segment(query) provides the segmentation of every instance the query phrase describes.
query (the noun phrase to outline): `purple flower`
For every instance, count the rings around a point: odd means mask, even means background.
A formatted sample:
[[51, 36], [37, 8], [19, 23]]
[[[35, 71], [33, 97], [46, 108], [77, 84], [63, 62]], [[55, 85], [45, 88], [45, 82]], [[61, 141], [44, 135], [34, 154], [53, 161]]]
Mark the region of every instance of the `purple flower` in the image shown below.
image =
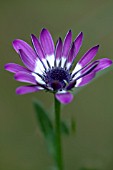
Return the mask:
[[21, 59], [26, 67], [24, 67], [14, 63], [9, 63], [5, 65], [5, 69], [16, 74], [14, 76], [17, 81], [24, 82], [32, 84], [33, 85], [22, 86], [17, 88], [16, 91], [17, 94], [24, 94], [39, 91], [44, 89], [51, 92], [55, 93], [56, 98], [62, 103], [66, 104], [72, 101], [73, 96], [70, 92], [73, 88], [86, 85], [94, 78], [97, 72], [104, 69], [108, 67], [112, 64], [111, 60], [107, 58], [103, 58], [95, 61], [92, 61], [96, 55], [99, 48], [99, 44], [89, 49], [77, 63], [72, 71], [72, 66], [77, 55], [81, 47], [83, 38], [83, 32], [79, 33], [73, 43], [72, 40], [72, 34], [71, 29], [67, 34], [63, 42], [61, 38], [59, 38], [56, 44], [56, 47], [54, 47], [54, 43], [52, 39], [51, 35], [47, 29], [42, 29], [40, 34], [40, 38], [38, 40], [35, 35], [31, 35], [32, 43], [33, 43], [34, 51], [27, 43], [22, 40], [17, 39], [13, 41], [13, 46], [16, 51], [20, 56]]

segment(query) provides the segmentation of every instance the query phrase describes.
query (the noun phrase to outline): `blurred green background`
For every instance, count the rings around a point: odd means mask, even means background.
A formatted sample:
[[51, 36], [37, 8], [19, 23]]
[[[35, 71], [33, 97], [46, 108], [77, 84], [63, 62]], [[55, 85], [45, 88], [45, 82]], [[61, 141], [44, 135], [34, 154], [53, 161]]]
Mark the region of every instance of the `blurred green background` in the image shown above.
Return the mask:
[[[23, 39], [24, 40], [31, 44], [30, 38], [29, 34], [33, 33], [39, 36], [40, 30], [44, 27], [48, 28], [52, 34], [55, 43], [59, 36], [64, 37], [67, 31], [71, 28], [73, 32], [73, 39], [80, 31], [84, 31], [84, 42], [81, 51], [78, 56], [78, 60], [87, 49], [96, 44], [100, 44], [100, 49], [96, 58], [106, 57], [113, 59], [113, 0], [94, 0], [56, 0], [58, 1], [50, 0], [31, 0], [18, 1], [10, 0], [1, 0], [0, 3], [0, 90], [0, 166], [0, 170], [45, 170], [50, 168], [52, 161], [47, 152], [46, 146], [37, 126], [32, 102], [34, 98], [39, 99], [44, 104], [47, 109], [52, 106], [53, 98], [51, 94], [43, 92], [19, 96], [15, 95], [15, 90], [21, 83], [15, 81], [12, 74], [4, 70], [4, 64], [10, 62], [22, 63], [12, 47], [12, 41], [17, 38]], [[62, 112], [62, 118], [68, 121], [73, 117], [77, 122], [77, 134], [69, 137], [63, 137], [63, 149], [65, 166], [65, 170], [79, 170], [83, 167], [90, 168], [88, 169], [94, 168], [97, 170], [113, 170], [113, 89], [113, 72], [109, 72], [83, 89], [79, 94], [75, 95], [73, 102], [65, 107]]]

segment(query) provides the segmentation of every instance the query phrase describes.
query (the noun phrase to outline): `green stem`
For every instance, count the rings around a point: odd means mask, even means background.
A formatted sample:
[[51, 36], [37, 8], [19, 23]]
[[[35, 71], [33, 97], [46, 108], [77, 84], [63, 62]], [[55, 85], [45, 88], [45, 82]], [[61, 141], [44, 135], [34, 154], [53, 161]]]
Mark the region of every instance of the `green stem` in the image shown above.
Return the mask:
[[55, 140], [56, 144], [56, 162], [58, 170], [63, 170], [63, 167], [62, 154], [61, 139], [61, 128], [60, 113], [60, 105], [61, 105], [59, 101], [57, 100], [55, 96], [54, 95], [55, 101], [55, 128], [56, 142]]

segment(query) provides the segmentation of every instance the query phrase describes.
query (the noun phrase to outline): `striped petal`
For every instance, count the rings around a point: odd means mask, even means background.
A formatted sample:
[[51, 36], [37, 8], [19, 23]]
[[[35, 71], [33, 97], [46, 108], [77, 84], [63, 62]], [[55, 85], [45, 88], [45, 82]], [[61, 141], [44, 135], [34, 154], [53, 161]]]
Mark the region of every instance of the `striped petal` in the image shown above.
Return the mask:
[[37, 57], [34, 51], [31, 47], [31, 46], [26, 43], [25, 41], [18, 39], [17, 39], [13, 41], [13, 46], [17, 53], [19, 53], [20, 48], [27, 56], [29, 56], [30, 59], [35, 61]]
[[97, 72], [102, 70], [112, 65], [113, 63], [113, 61], [107, 58], [103, 58], [96, 61], [99, 61], [99, 63], [97, 67], [96, 67], [94, 71], [96, 71]]
[[[106, 58], [102, 58], [102, 59], [97, 60], [88, 65], [82, 72], [83, 76], [85, 72], [89, 73], [88, 72], [88, 70], [90, 70], [90, 74], [86, 74], [86, 75], [81, 77], [81, 78], [78, 79], [75, 86], [77, 87], [86, 85], [87, 84], [95, 77], [97, 72], [102, 70], [112, 65], [112, 61], [110, 59]], [[94, 66], [95, 68], [91, 70], [91, 68], [93, 68]], [[97, 65], [96, 67], [96, 63], [98, 63]]]
[[10, 72], [15, 73], [20, 71], [24, 71], [25, 72], [30, 73], [31, 71], [24, 67], [19, 65], [20, 64], [11, 63], [9, 63], [5, 65], [5, 69]]
[[71, 65], [72, 67], [73, 58], [74, 60], [75, 50], [75, 46], [73, 42], [71, 49], [70, 49], [68, 57], [66, 66], [67, 68], [68, 70]]
[[27, 86], [21, 86], [16, 89], [16, 93], [19, 95], [21, 95], [34, 92], [38, 91], [43, 90], [42, 88], [37, 86], [31, 85]]
[[17, 81], [30, 83], [33, 84], [37, 84], [37, 81], [36, 81], [34, 76], [30, 74], [23, 72], [17, 72], [14, 76], [14, 77]]
[[72, 46], [70, 52], [71, 50], [71, 56], [69, 53], [70, 57], [68, 57], [67, 69], [68, 68], [69, 70], [69, 68], [72, 64], [72, 63], [77, 55], [79, 51], [82, 44], [83, 38], [83, 33], [81, 33], [83, 32], [79, 33], [74, 42]]
[[[81, 78], [91, 73], [92, 72], [96, 72], [93, 70], [95, 70], [99, 63], [99, 61], [95, 61], [93, 62], [86, 67], [85, 70], [86, 71], [80, 71], [80, 75], [78, 77], [79, 71], [78, 74], [76, 74], [74, 78], [76, 81]], [[75, 77], [76, 77], [76, 78], [75, 79]]]
[[[35, 66], [39, 68], [39, 64], [41, 69], [42, 70], [44, 71], [44, 67], [46, 69], [47, 67], [48, 69], [48, 67], [45, 57], [43, 50], [39, 41], [36, 36], [32, 34], [31, 37], [34, 48], [39, 59], [36, 60], [36, 65], [38, 66]], [[40, 61], [41, 59], [42, 63]], [[36, 67], [35, 69], [37, 69]]]
[[55, 58], [56, 66], [58, 66], [61, 59], [62, 51], [62, 42], [61, 38], [59, 38], [56, 45]]
[[93, 59], [96, 55], [98, 51], [99, 47], [99, 45], [97, 45], [93, 47], [87, 51], [79, 61], [78, 64], [79, 64], [83, 67], [87, 64], [92, 60], [93, 60]]
[[76, 49], [75, 52], [74, 59], [76, 57], [82, 45], [83, 37], [83, 33], [81, 31], [76, 38], [74, 42], [75, 48]]
[[93, 62], [86, 67], [84, 72], [82, 69], [81, 71], [77, 72], [78, 73], [74, 75], [73, 80], [73, 82], [72, 80], [66, 88], [66, 90], [70, 90], [74, 87], [82, 86], [86, 84], [93, 79], [96, 73], [95, 71], [94, 71], [97, 66], [98, 66], [99, 62], [98, 61], [94, 61], [96, 62]]
[[41, 60], [45, 58], [45, 56], [40, 43], [36, 36], [32, 34], [31, 37], [33, 45], [37, 54]]
[[19, 53], [21, 58], [24, 64], [29, 70], [34, 71], [35, 67], [35, 63], [36, 61], [32, 58], [27, 55], [26, 54], [21, 48], [19, 51]]
[[95, 77], [96, 73], [97, 72], [91, 72], [91, 73], [77, 80], [76, 83], [75, 87], [78, 87], [83, 86], [91, 82], [94, 77]]
[[54, 49], [54, 43], [52, 37], [50, 33], [47, 29], [42, 29], [41, 33], [40, 34], [40, 39], [41, 45], [45, 54], [46, 58], [49, 62], [51, 66], [54, 66], [54, 59], [55, 61], [54, 52], [55, 47]]
[[88, 50], [79, 61], [75, 67], [72, 73], [73, 74], [74, 74], [83, 67], [85, 67], [92, 59], [93, 61], [93, 59], [96, 55], [98, 51], [99, 45], [95, 46]]
[[67, 59], [70, 48], [72, 40], [72, 32], [73, 31], [69, 30], [64, 40], [63, 46], [62, 57], [62, 61], [61, 66], [63, 67], [66, 60]]
[[97, 67], [95, 67], [94, 71], [97, 72], [102, 70], [112, 65], [113, 62], [111, 62], [113, 61], [107, 58], [101, 58], [103, 59], [96, 60], [85, 67], [81, 72], [83, 74], [84, 73], [94, 65], [97, 63], [98, 63]]
[[72, 31], [70, 29], [66, 36], [64, 40], [63, 49], [62, 56], [67, 58], [70, 47], [72, 40]]
[[30, 56], [28, 56], [23, 52], [25, 51], [19, 50], [20, 54], [20, 56], [25, 66], [30, 70], [36, 73], [42, 74], [44, 70], [44, 68], [41, 62], [38, 58], [34, 61], [35, 60], [31, 60], [33, 59], [28, 57]]

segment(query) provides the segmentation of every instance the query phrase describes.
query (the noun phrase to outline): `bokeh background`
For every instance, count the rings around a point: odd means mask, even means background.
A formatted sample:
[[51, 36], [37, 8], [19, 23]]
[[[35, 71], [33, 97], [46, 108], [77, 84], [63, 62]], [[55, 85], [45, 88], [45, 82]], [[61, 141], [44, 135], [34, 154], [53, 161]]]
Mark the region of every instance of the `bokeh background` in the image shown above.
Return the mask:
[[[21, 83], [15, 81], [12, 74], [4, 70], [4, 64], [10, 62], [22, 63], [12, 47], [12, 41], [17, 38], [23, 39], [24, 40], [31, 44], [30, 38], [29, 34], [33, 33], [39, 36], [40, 30], [44, 27], [48, 28], [52, 34], [54, 41], [56, 41], [59, 36], [64, 37], [67, 31], [71, 28], [73, 32], [73, 39], [80, 31], [84, 31], [84, 42], [77, 59], [89, 48], [94, 45], [100, 44], [100, 49], [96, 58], [106, 57], [113, 59], [113, 0], [94, 0], [48, 0], [21, 0], [17, 1], [11, 0], [1, 0], [0, 3], [0, 170], [45, 170], [50, 168], [52, 161], [47, 152], [45, 143], [37, 127], [32, 101], [36, 98], [42, 102], [47, 109], [51, 107], [53, 102], [53, 97], [51, 94], [43, 92], [19, 96], [15, 95], [15, 90]], [[62, 114], [62, 118], [68, 121], [73, 117], [77, 123], [76, 135], [72, 135], [69, 137], [63, 136], [63, 149], [65, 166], [65, 170], [80, 170], [82, 168], [86, 168], [98, 170], [113, 170], [113, 72], [109, 72], [83, 89], [83, 90], [76, 95], [72, 103], [64, 107]]]

